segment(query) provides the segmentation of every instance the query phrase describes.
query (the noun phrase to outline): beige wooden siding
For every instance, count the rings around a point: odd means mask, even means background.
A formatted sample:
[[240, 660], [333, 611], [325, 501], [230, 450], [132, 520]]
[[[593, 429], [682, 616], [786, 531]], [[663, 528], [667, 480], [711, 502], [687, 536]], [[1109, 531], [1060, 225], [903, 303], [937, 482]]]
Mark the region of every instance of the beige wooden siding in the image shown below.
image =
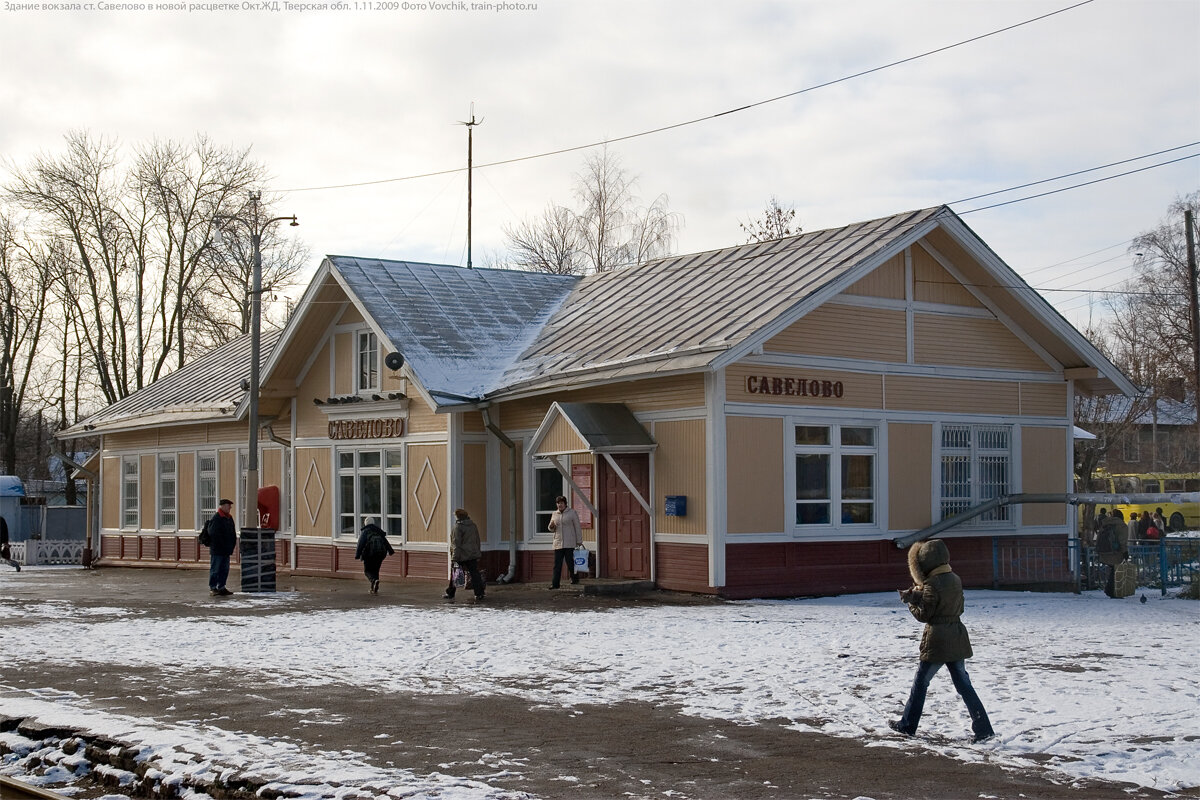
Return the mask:
[[[624, 402], [635, 414], [640, 412], [702, 407], [705, 402], [703, 375], [698, 374], [682, 375], [613, 384], [557, 393], [552, 399], [563, 402]], [[499, 413], [500, 424], [506, 431], [536, 429], [544, 419], [552, 398], [542, 396], [503, 403]]]
[[[883, 380], [881, 375], [791, 368], [775, 366], [739, 364], [731, 365], [726, 371], [726, 397], [729, 402], [744, 402], [807, 406], [863, 408], [881, 408], [883, 403]], [[772, 381], [777, 378], [783, 381], [784, 392], [790, 384], [785, 383], [790, 379], [793, 387], [800, 379], [809, 382], [816, 381], [822, 385], [827, 381], [831, 384], [842, 383], [843, 397], [784, 394], [751, 393], [748, 389], [748, 380], [751, 376], [755, 378], [760, 386], [763, 378]]]
[[162, 429], [161, 441], [176, 446], [181, 446], [201, 445], [207, 443], [208, 425], [192, 425], [178, 427], [166, 428]]
[[893, 410], [938, 411], [968, 413], [1017, 414], [1019, 409], [1018, 384], [1014, 382], [992, 381], [982, 381], [904, 376], [887, 376], [885, 384], [887, 408]]
[[409, 445], [407, 457], [408, 473], [406, 480], [408, 487], [406, 527], [409, 541], [425, 543], [446, 543], [448, 539], [446, 507], [449, 487], [446, 472], [446, 445], [436, 444], [432, 445]]
[[463, 445], [463, 473], [464, 477], [463, 498], [464, 507], [479, 527], [481, 539], [486, 541], [488, 537], [487, 524], [488, 516], [487, 493], [487, 445], [483, 443], [468, 443]]
[[450, 414], [437, 414], [421, 397], [410, 397], [407, 415], [406, 429], [408, 433], [435, 433], [446, 432], [451, 418]]
[[184, 452], [178, 454], [177, 467], [177, 485], [176, 489], [178, 508], [178, 526], [180, 530], [195, 529], [197, 520], [196, 497], [195, 452]]
[[141, 450], [155, 448], [159, 443], [159, 428], [154, 429], [114, 433], [105, 435], [105, 447], [110, 450]]
[[726, 420], [727, 476], [726, 475], [728, 533], [780, 532], [785, 529], [784, 508], [785, 497], [783, 447], [783, 419], [729, 416]]
[[1021, 383], [1020, 388], [1021, 414], [1027, 416], [1043, 416], [1064, 417], [1070, 415], [1067, 403], [1067, 388], [1065, 384]]
[[537, 454], [575, 452], [588, 450], [586, 443], [580, 438], [564, 416], [558, 414], [537, 450]]
[[[102, 515], [101, 526], [110, 529], [121, 528], [121, 459], [117, 457], [103, 457], [101, 464], [101, 486], [102, 496], [101, 501]], [[111, 437], [105, 436], [106, 445]]]
[[239, 479], [237, 450], [219, 450], [218, 455], [218, 500], [224, 498], [232, 500], [235, 507], [233, 512], [236, 519], [242, 520], [244, 511], [242, 507], [244, 500], [242, 496], [243, 488]]
[[915, 284], [914, 291], [914, 299], [919, 302], [926, 302], [979, 308], [984, 307], [963, 285], [948, 272], [926, 251], [921, 246], [911, 248]]
[[381, 368], [381, 386], [384, 392], [408, 392], [408, 384], [406, 379], [401, 371], [393, 371], [384, 364]]
[[[1065, 469], [1068, 459], [1066, 450], [1067, 432], [1064, 428], [1022, 426], [1021, 432], [1022, 466], [1022, 491], [1028, 493], [1064, 493], [1068, 491]], [[1064, 504], [1025, 504], [1021, 512], [1022, 525], [1066, 525], [1066, 509]]]
[[888, 425], [888, 440], [889, 462], [888, 467], [889, 501], [888, 516], [889, 528], [893, 530], [911, 530], [923, 528], [931, 524], [932, 473], [931, 466], [933, 441], [932, 426], [927, 424], [909, 424], [893, 423]]
[[328, 432], [328, 416], [313, 403], [314, 398], [324, 400], [331, 395], [329, 372], [330, 345], [326, 344], [319, 352], [297, 389], [297, 403], [296, 424], [297, 436], [306, 438], [325, 437]]
[[358, 308], [353, 305], [349, 305], [345, 310], [336, 323], [340, 326], [362, 323], [364, 319]]
[[294, 528], [298, 536], [319, 536], [328, 538], [332, 529], [333, 504], [337, 488], [332, 475], [330, 462], [331, 452], [328, 448], [297, 448], [295, 481], [297, 494], [296, 511]]
[[[655, 529], [657, 533], [684, 534], [702, 536], [707, 533], [706, 509], [706, 421], [702, 419], [654, 422], [652, 434], [658, 446], [654, 454], [655, 474], [655, 494], [653, 505], [656, 514]], [[686, 516], [667, 516], [664, 512], [666, 495], [684, 495], [687, 499]]]
[[[333, 395], [345, 395], [354, 392], [354, 371], [357, 365], [357, 355], [354, 351], [354, 335], [350, 333], [340, 333], [333, 336], [335, 357], [334, 368], [334, 378]], [[314, 364], [314, 369], [319, 367], [319, 364]]]
[[282, 488], [282, 450], [278, 448], [273, 448], [262, 451], [262, 462], [260, 466], [260, 486], [276, 486]]
[[462, 430], [467, 433], [478, 433], [486, 430], [483, 420], [483, 416], [481, 412], [463, 412], [460, 416], [462, 420]]
[[767, 342], [764, 351], [899, 362], [905, 362], [907, 358], [905, 313], [901, 310], [832, 305], [825, 305], [816, 309]]
[[902, 253], [895, 256], [847, 289], [842, 293], [853, 295], [879, 297], [893, 299], [905, 299], [905, 276], [904, 255]]
[[[512, 482], [511, 478], [515, 476], [516, 484], [515, 494], [516, 500], [515, 518], [517, 521], [518, 531], [523, 531], [523, 472], [522, 468], [524, 452], [522, 442], [517, 440], [511, 457], [507, 447], [501, 445], [499, 449], [500, 457], [499, 462], [501, 473], [501, 540], [509, 541], [512, 533], [509, 529], [508, 525], [514, 492], [511, 486]], [[509, 471], [510, 458], [515, 456], [515, 475]], [[518, 534], [518, 541], [525, 537]]]
[[1000, 320], [916, 313], [914, 317], [914, 355], [916, 363], [1003, 368], [1050, 372], [1051, 368], [1023, 342], [1010, 332]]
[[209, 444], [234, 444], [244, 446], [248, 445], [248, 423], [244, 421], [239, 423], [220, 423], [207, 426], [206, 439]]

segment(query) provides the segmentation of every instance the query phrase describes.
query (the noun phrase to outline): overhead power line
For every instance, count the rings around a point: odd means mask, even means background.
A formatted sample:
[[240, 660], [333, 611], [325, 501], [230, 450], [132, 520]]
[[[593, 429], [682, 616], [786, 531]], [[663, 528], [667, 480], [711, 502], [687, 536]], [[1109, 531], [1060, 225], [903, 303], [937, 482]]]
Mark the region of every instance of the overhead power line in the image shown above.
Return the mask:
[[[499, 166], [584, 150], [652, 135], [701, 123], [794, 97], [912, 62], [970, 44], [1035, 23], [1089, 4], [1096, 0], [1083, 0], [1072, 5], [995, 30], [898, 60], [804, 88], [712, 114], [613, 138], [544, 152], [481, 164], [478, 168]], [[301, 192], [353, 188], [426, 178], [467, 170], [461, 167], [419, 174], [349, 183], [286, 189], [280, 190], [286, 192]]]

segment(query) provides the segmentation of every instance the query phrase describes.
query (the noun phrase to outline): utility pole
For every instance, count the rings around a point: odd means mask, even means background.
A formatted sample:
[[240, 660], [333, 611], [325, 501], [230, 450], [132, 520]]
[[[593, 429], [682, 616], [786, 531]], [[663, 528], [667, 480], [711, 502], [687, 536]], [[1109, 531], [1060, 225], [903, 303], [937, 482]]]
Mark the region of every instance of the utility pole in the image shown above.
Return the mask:
[[459, 123], [467, 127], [468, 133], [468, 179], [467, 218], [467, 260], [466, 265], [467, 269], [472, 269], [472, 187], [473, 155], [473, 127], [482, 123], [482, 119], [476, 122], [474, 112], [474, 105], [472, 102], [470, 121]]
[[1200, 456], [1200, 301], [1195, 244], [1195, 224], [1191, 208], [1185, 210], [1185, 230], [1188, 264], [1191, 326], [1190, 327], [1193, 356], [1193, 404], [1197, 415], [1196, 424], [1198, 452]]

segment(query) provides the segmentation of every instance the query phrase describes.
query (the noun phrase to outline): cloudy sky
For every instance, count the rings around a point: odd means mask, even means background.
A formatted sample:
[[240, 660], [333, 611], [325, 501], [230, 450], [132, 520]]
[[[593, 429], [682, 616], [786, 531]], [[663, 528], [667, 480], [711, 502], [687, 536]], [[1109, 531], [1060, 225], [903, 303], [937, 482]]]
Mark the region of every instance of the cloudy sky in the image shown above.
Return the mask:
[[[202, 131], [220, 143], [250, 148], [274, 176], [267, 190], [282, 193], [279, 211], [301, 217], [297, 232], [315, 255], [334, 253], [464, 264], [466, 254], [466, 121], [475, 107], [474, 262], [479, 265], [504, 248], [504, 228], [554, 203], [570, 204], [573, 179], [590, 150], [524, 158], [607, 140], [647, 202], [664, 192], [684, 219], [677, 250], [689, 253], [743, 242], [738, 222], [759, 214], [772, 194], [795, 209], [806, 231], [948, 202], [1016, 270], [1041, 289], [1113, 289], [1130, 275], [1129, 239], [1158, 223], [1172, 200], [1200, 185], [1200, 67], [1194, 57], [1200, 14], [1196, 0], [997, 0], [687, 1], [667, 0], [537, 0], [522, 9], [477, 2], [453, 9], [415, 3], [347, 1], [343, 10], [301, 10], [280, 0], [277, 10], [137, 10], [48, 8], [42, 0], [5, 0], [0, 17], [0, 156], [13, 165], [61, 149], [63, 133], [79, 127], [132, 146], [155, 137], [187, 140]], [[1086, 323], [1091, 294], [1047, 290], [1045, 296], [1076, 324]], [[972, 213], [974, 209], [1185, 157], [1182, 161], [1065, 192]], [[978, 200], [954, 201], [1187, 145], [1170, 153]], [[1043, 19], [922, 57], [928, 53], [1039, 17]], [[702, 121], [635, 138], [624, 137], [692, 120]], [[705, 118], [783, 95], [791, 96], [711, 119]]]

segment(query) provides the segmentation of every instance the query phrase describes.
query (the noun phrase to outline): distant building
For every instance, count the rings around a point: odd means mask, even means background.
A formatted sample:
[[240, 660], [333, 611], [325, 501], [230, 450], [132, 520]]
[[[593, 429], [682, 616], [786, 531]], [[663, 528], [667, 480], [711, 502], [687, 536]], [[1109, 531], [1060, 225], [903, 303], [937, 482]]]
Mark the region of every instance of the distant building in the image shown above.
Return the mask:
[[1105, 410], [1104, 419], [1095, 423], [1079, 422], [1081, 428], [1097, 433], [1106, 424], [1117, 424], [1129, 419], [1133, 408], [1144, 409], [1134, 416], [1130, 426], [1126, 428], [1109, 443], [1100, 466], [1105, 467], [1110, 474], [1167, 473], [1186, 473], [1200, 471], [1200, 439], [1197, 435], [1195, 395], [1187, 395], [1182, 399], [1115, 396]]
[[[548, 580], [554, 558], [546, 523], [559, 493], [579, 509], [599, 577], [649, 579], [661, 588], [743, 597], [825, 594], [893, 588], [909, 578], [896, 538], [1002, 493], [1068, 491], [1072, 478], [1073, 398], [1078, 394], [1133, 393], [1134, 386], [947, 208], [938, 207], [778, 240], [679, 256], [582, 278], [330, 255], [320, 267], [284, 331], [263, 336], [261, 475], [282, 497], [276, 544], [279, 569], [300, 574], [358, 576], [354, 543], [365, 516], [378, 517], [398, 552], [383, 568], [399, 579], [445, 580], [453, 509], [465, 506], [480, 526], [487, 572], [523, 581]], [[195, 533], [223, 495], [238, 498], [246, 461], [248, 339], [221, 347], [72, 427], [63, 436], [98, 436], [101, 563], [205, 567]], [[994, 536], [1066, 540], [1073, 523], [1065, 505], [1004, 506], [953, 531], [956, 570], [970, 586], [991, 584]]]

